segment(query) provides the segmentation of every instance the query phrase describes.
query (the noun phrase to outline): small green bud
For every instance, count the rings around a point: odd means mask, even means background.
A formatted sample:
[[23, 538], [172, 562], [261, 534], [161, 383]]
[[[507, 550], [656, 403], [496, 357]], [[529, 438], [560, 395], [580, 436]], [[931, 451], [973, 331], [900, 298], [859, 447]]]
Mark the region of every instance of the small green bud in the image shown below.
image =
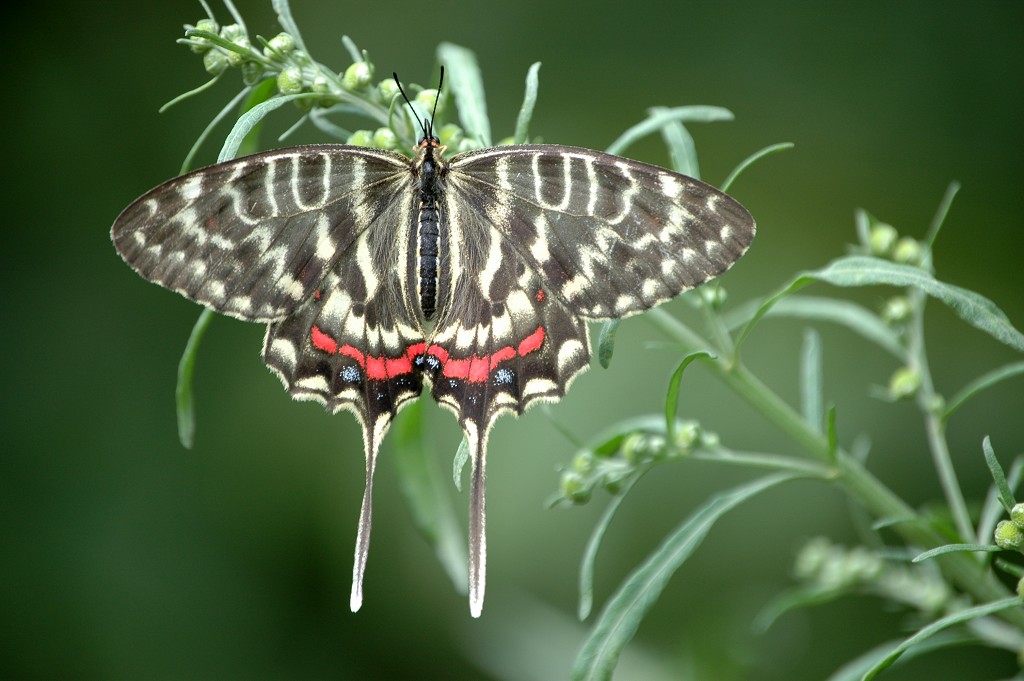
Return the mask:
[[371, 65], [366, 62], [355, 62], [347, 68], [342, 78], [342, 84], [345, 89], [352, 91], [366, 88], [372, 81], [373, 74]]
[[388, 78], [377, 83], [375, 95], [378, 101], [388, 106], [399, 94], [399, 90], [398, 86], [392, 78]]
[[893, 253], [893, 258], [896, 262], [914, 265], [921, 263], [923, 249], [917, 240], [907, 237], [902, 237], [896, 244]]
[[815, 578], [821, 571], [823, 567], [830, 559], [833, 549], [831, 542], [823, 537], [817, 537], [807, 542], [797, 553], [794, 568], [795, 575], [800, 579], [809, 580]]
[[[190, 49], [195, 53], [200, 54], [204, 54], [210, 50], [213, 46], [207, 39], [199, 36], [194, 36], [188, 39], [196, 42], [190, 45]], [[217, 35], [219, 28], [215, 21], [208, 19], [201, 19], [193, 28], [197, 30], [203, 31]]]
[[498, 140], [495, 146], [509, 146], [515, 144], [515, 138], [512, 136], [508, 136]]
[[248, 41], [248, 37], [243, 28], [237, 24], [229, 24], [221, 28], [219, 33], [220, 37], [229, 42], [236, 43], [241, 39]]
[[1024, 503], [1017, 503], [1012, 508], [1010, 512], [1010, 519], [1016, 526], [1024, 530]]
[[620, 493], [622, 489], [622, 479], [619, 475], [611, 478], [604, 480], [603, 485], [605, 490], [610, 494], [614, 496]]
[[869, 236], [869, 248], [872, 255], [884, 256], [889, 254], [898, 238], [898, 232], [894, 227], [886, 223], [877, 223], [871, 228]]
[[914, 395], [920, 386], [921, 382], [920, 374], [916, 371], [908, 367], [902, 367], [894, 372], [890, 379], [888, 388], [890, 397], [894, 399], [902, 399], [910, 397]]
[[268, 42], [268, 46], [264, 48], [264, 55], [268, 58], [274, 58], [280, 55], [287, 55], [295, 49], [295, 42], [293, 37], [289, 33], [283, 32], [271, 38]]
[[262, 64], [252, 61], [247, 61], [241, 65], [241, 70], [243, 82], [247, 85], [254, 85], [263, 77], [265, 70]]
[[635, 460], [637, 456], [637, 452], [644, 450], [646, 447], [646, 436], [638, 432], [631, 432], [624, 437], [618, 451], [623, 457], [627, 461]]
[[198, 21], [194, 26], [195, 30], [202, 31], [213, 34], [218, 34], [219, 30], [219, 27], [215, 20], [209, 18], [205, 18]]
[[634, 465], [663, 451], [665, 444], [665, 439], [659, 435], [634, 432], [626, 436], [621, 446], [620, 451], [623, 459], [629, 464]]
[[1019, 597], [1024, 598], [1024, 576], [1018, 582], [1016, 592]]
[[561, 492], [563, 497], [576, 504], [582, 504], [588, 501], [591, 493], [583, 477], [577, 473], [569, 471], [563, 474], [561, 480]]
[[373, 146], [382, 149], [396, 149], [398, 145], [398, 139], [393, 131], [385, 127], [381, 127], [374, 131], [373, 136]]
[[[438, 90], [434, 89], [426, 89], [421, 91], [415, 96], [414, 101], [420, 104], [429, 112], [434, 111], [439, 112], [443, 111], [445, 107], [443, 98], [438, 102]], [[436, 111], [435, 108], [435, 101], [436, 103]]]
[[[249, 60], [248, 56], [242, 53], [234, 51], [228, 51], [227, 53], [229, 65], [233, 67], [237, 67]], [[238, 47], [251, 50], [251, 44], [247, 38], [243, 37], [232, 42]]]
[[701, 446], [706, 449], [711, 450], [717, 449], [720, 445], [720, 437], [717, 433], [709, 431], [702, 431], [700, 439]]
[[720, 309], [727, 299], [727, 295], [725, 289], [719, 285], [710, 285], [706, 286], [702, 286], [697, 290], [704, 303], [714, 309]]
[[221, 49], [212, 49], [203, 55], [203, 62], [205, 70], [212, 75], [217, 75], [226, 70], [229, 64], [227, 56]]
[[906, 297], [899, 296], [888, 299], [882, 311], [882, 316], [885, 321], [890, 324], [895, 324], [903, 322], [910, 316], [912, 309], [910, 302]]
[[1024, 531], [1011, 521], [1003, 520], [998, 523], [994, 532], [994, 537], [996, 545], [1003, 549], [1019, 551], [1024, 544]]
[[297, 67], [287, 67], [280, 72], [277, 77], [277, 87], [282, 94], [297, 94], [302, 92], [304, 85], [301, 70]]
[[373, 133], [368, 130], [357, 130], [352, 133], [347, 141], [348, 144], [365, 147], [371, 147], [373, 142]]
[[437, 135], [440, 141], [443, 146], [456, 146], [461, 140], [463, 135], [462, 130], [457, 124], [451, 123], [441, 126], [437, 131]]
[[312, 83], [311, 88], [312, 92], [319, 94], [328, 94], [331, 92], [329, 80], [324, 75], [316, 75]]
[[675, 445], [678, 450], [688, 453], [699, 440], [701, 435], [699, 423], [692, 421], [687, 421], [680, 425], [675, 432]]
[[575, 455], [572, 462], [572, 471], [576, 472], [582, 475], [586, 475], [593, 469], [594, 463], [594, 458], [592, 453], [587, 450], [582, 450]]

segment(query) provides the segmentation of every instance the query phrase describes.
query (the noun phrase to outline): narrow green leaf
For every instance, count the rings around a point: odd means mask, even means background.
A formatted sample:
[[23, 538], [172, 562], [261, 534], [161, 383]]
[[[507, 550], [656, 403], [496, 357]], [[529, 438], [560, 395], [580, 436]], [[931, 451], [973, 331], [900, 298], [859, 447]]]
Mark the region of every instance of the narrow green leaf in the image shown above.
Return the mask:
[[527, 74], [524, 98], [517, 119], [514, 136], [514, 144], [525, 144], [529, 141], [528, 130], [537, 99], [539, 86], [539, 70], [542, 62], [535, 62], [530, 67]]
[[310, 92], [290, 95], [280, 95], [268, 100], [264, 101], [248, 110], [237, 121], [225, 141], [217, 161], [231, 160], [236, 157], [239, 148], [248, 135], [263, 119], [266, 115], [287, 103], [301, 99], [315, 99], [322, 95]]
[[469, 442], [467, 438], [463, 437], [457, 450], [453, 462], [453, 480], [456, 488], [460, 493], [462, 490], [462, 472], [466, 464], [469, 460]]
[[343, 35], [341, 41], [349, 56], [353, 63], [362, 61], [364, 56], [362, 51], [358, 47], [352, 38], [347, 35]]
[[296, 47], [304, 52], [308, 55], [309, 53], [302, 38], [297, 24], [292, 16], [288, 0], [272, 0], [272, 7], [277, 16], [278, 23], [284, 31], [291, 35], [295, 42]]
[[1016, 503], [1013, 493], [1008, 484], [1003, 470], [997, 459], [988, 435], [983, 438], [983, 450], [986, 462], [999, 493], [1000, 501], [1008, 514]]
[[615, 337], [622, 319], [614, 319], [606, 321], [602, 324], [598, 335], [597, 352], [599, 364], [605, 369], [609, 368], [613, 356], [615, 343]]
[[[765, 317], [783, 317], [840, 324], [880, 347], [901, 361], [906, 361], [907, 353], [899, 336], [873, 312], [856, 303], [842, 299], [794, 294], [780, 300], [766, 312]], [[748, 304], [738, 306], [726, 315], [726, 327], [732, 330], [750, 322], [760, 307], [755, 300]]]
[[802, 413], [806, 422], [818, 433], [823, 432], [823, 407], [824, 403], [822, 369], [822, 356], [820, 335], [812, 329], [806, 329], [804, 335], [804, 340], [800, 355], [800, 398]]
[[435, 454], [425, 431], [422, 401], [417, 399], [403, 410], [392, 426], [390, 440], [402, 494], [417, 529], [431, 547], [458, 592], [465, 593], [468, 582], [467, 562], [468, 556], [462, 529], [452, 505], [450, 497], [442, 486], [441, 477], [433, 464]]
[[251, 91], [252, 87], [245, 87], [237, 95], [230, 100], [202, 131], [186, 155], [178, 174], [183, 174], [192, 168], [193, 162], [195, 157], [202, 145], [210, 135], [217, 125], [229, 115], [233, 113], [239, 104]]
[[219, 81], [220, 73], [205, 83], [191, 90], [185, 92], [173, 98], [159, 108], [158, 112], [163, 113], [180, 102], [195, 96], [210, 88]]
[[762, 158], [794, 147], [794, 143], [778, 143], [764, 148], [752, 154], [745, 159], [730, 173], [722, 184], [720, 188], [723, 192], [727, 192], [739, 175], [754, 163]]
[[595, 568], [596, 558], [600, 545], [613, 518], [635, 483], [642, 477], [643, 472], [628, 479], [616, 495], [612, 496], [611, 500], [596, 524], [589, 538], [581, 560], [579, 582], [579, 594], [578, 617], [582, 621], [589, 617], [593, 604], [593, 580]]
[[685, 356], [674, 372], [669, 382], [665, 403], [665, 419], [667, 439], [674, 446], [676, 441], [675, 436], [676, 416], [678, 409], [679, 398], [682, 375], [686, 368], [695, 360], [701, 358], [714, 359], [713, 355], [705, 351], [696, 351]]
[[977, 293], [938, 281], [929, 273], [921, 269], [867, 256], [847, 256], [835, 260], [821, 270], [801, 273], [782, 289], [764, 302], [741, 333], [737, 343], [737, 347], [765, 313], [781, 300], [810, 283], [818, 281], [842, 287], [856, 287], [874, 285], [886, 285], [916, 288], [946, 304], [965, 321], [1011, 347], [1024, 351], [1024, 335], [1014, 328], [1004, 313], [990, 301]]
[[819, 586], [804, 586], [799, 588], [791, 589], [772, 599], [754, 618], [752, 625], [754, 631], [763, 634], [781, 617], [788, 612], [801, 608], [805, 608], [830, 602], [846, 594], [843, 590], [835, 589], [826, 589]]
[[492, 147], [490, 123], [488, 117], [482, 77], [475, 55], [471, 50], [448, 42], [443, 42], [438, 47], [438, 60], [446, 68], [462, 126], [467, 135], [475, 139], [484, 147]]
[[990, 544], [948, 544], [920, 553], [911, 560], [912, 563], [918, 563], [944, 554], [962, 552], [998, 552], [1002, 550], [998, 546]]
[[338, 125], [325, 116], [323, 112], [319, 109], [315, 109], [310, 112], [310, 120], [313, 125], [322, 132], [335, 139], [343, 142], [349, 139], [352, 133], [351, 131]]
[[[872, 648], [846, 663], [829, 676], [826, 681], [859, 681], [866, 672], [876, 661], [881, 656], [889, 652], [894, 646], [898, 645], [898, 641], [888, 641]], [[983, 643], [977, 637], [959, 630], [942, 632], [915, 646], [904, 654], [903, 659], [906, 660], [926, 653], [935, 650], [956, 645], [977, 644]]]
[[[993, 483], [987, 491], [985, 500], [978, 517], [976, 541], [983, 543], [991, 540], [996, 526], [1006, 513], [1003, 506], [1002, 495], [998, 484]], [[1017, 489], [1024, 474], [1024, 459], [1017, 457], [1011, 464], [1009, 472], [1006, 476], [1007, 489], [1011, 492]]]
[[836, 409], [835, 405], [831, 405], [828, 410], [826, 424], [827, 428], [826, 432], [828, 440], [828, 447], [829, 461], [835, 463], [838, 450], [838, 439], [836, 427]]
[[873, 217], [866, 211], [858, 208], [855, 212], [855, 227], [859, 242], [865, 249], [869, 248], [871, 240], [870, 236], [871, 226], [874, 221]]
[[864, 256], [848, 256], [834, 261], [824, 269], [809, 274], [817, 279], [839, 286], [862, 286], [876, 284], [914, 287], [946, 304], [965, 321], [1017, 350], [1024, 351], [1024, 336], [1014, 328], [1004, 313], [993, 303], [986, 298], [972, 291], [938, 281], [929, 273], [918, 268]]
[[204, 308], [193, 327], [178, 365], [176, 391], [176, 409], [179, 440], [185, 448], [191, 449], [194, 443], [195, 433], [195, 418], [192, 385], [196, 358], [202, 338], [214, 317], [212, 310]]
[[914, 645], [954, 625], [980, 618], [1014, 607], [1019, 607], [1023, 604], [1020, 597], [1014, 596], [963, 610], [939, 619], [924, 627], [912, 636], [904, 640], [872, 666], [861, 678], [865, 681], [874, 678], [878, 673], [890, 666], [905, 652]]
[[607, 153], [621, 155], [625, 149], [643, 137], [660, 131], [664, 125], [672, 121], [695, 122], [729, 121], [735, 118], [729, 110], [720, 107], [710, 106], [683, 106], [671, 108], [659, 108], [657, 112], [653, 112], [644, 120], [628, 129], [606, 149]]
[[948, 213], [954, 199], [960, 188], [960, 184], [954, 181], [950, 183], [942, 199], [926, 236], [923, 241], [930, 265], [931, 254], [935, 241]]
[[794, 295], [779, 302], [772, 314], [791, 317], [832, 322], [845, 326], [901, 360], [906, 358], [906, 351], [899, 336], [873, 312], [856, 303], [833, 298], [798, 295]]
[[606, 605], [577, 656], [572, 673], [573, 681], [593, 681], [610, 679], [622, 650], [635, 633], [642, 619], [657, 600], [668, 581], [685, 560], [691, 556], [718, 519], [744, 501], [771, 487], [798, 477], [790, 474], [775, 474], [716, 495], [698, 509], [655, 550], [629, 577]]
[[[242, 16], [240, 12], [235, 7], [232, 0], [223, 0], [223, 3], [232, 17], [234, 21], [242, 30], [242, 32], [248, 35], [248, 31]], [[287, 3], [282, 0], [286, 6], [287, 8]]]
[[1000, 382], [1019, 375], [1024, 374], [1024, 361], [1009, 364], [986, 373], [963, 388], [951, 399], [942, 417], [946, 421], [950, 416], [970, 398], [984, 390]]
[[[699, 179], [700, 174], [696, 151], [696, 147], [692, 136], [682, 123], [678, 119], [668, 121], [661, 127], [660, 133], [669, 153], [673, 169], [680, 173]], [[649, 110], [653, 116], [663, 115], [670, 110], [664, 107], [654, 107]]]

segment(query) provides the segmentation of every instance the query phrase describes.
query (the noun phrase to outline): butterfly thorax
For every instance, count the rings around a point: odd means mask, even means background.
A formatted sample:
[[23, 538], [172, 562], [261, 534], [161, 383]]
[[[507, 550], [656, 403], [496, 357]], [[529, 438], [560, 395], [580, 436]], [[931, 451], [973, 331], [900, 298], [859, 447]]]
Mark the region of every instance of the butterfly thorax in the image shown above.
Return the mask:
[[438, 269], [441, 243], [439, 203], [438, 198], [439, 191], [438, 182], [444, 166], [442, 155], [444, 150], [436, 136], [422, 139], [419, 145], [420, 158], [417, 164], [417, 217], [416, 222], [418, 251], [417, 252], [418, 296], [421, 310], [425, 320], [431, 320], [436, 310], [438, 281], [439, 273]]

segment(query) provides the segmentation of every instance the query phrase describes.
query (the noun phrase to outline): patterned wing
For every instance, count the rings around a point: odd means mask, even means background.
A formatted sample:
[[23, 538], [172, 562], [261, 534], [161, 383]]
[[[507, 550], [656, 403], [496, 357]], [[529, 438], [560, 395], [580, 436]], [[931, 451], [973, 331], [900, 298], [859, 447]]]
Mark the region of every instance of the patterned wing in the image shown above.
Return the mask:
[[398, 154], [342, 145], [326, 145], [288, 148], [254, 155], [201, 169], [173, 179], [148, 192], [124, 210], [112, 226], [112, 241], [124, 260], [142, 276], [210, 308], [249, 321], [272, 321], [290, 314], [306, 301], [337, 259], [394, 199], [395, 187], [409, 176], [409, 161]]
[[285, 148], [201, 169], [162, 184], [129, 206], [114, 223], [111, 236], [119, 253], [140, 275], [217, 311], [251, 321], [269, 321], [263, 358], [295, 398], [319, 400], [332, 412], [347, 408], [356, 414], [364, 431], [366, 481], [353, 575], [352, 608], [359, 609], [371, 526], [372, 482], [380, 442], [399, 407], [422, 392], [422, 376], [411, 366], [416, 349], [423, 347], [423, 332], [404, 283], [410, 276], [409, 244], [403, 241], [413, 220], [413, 178], [408, 159], [390, 152], [340, 145]]
[[404, 404], [420, 395], [423, 377], [416, 362], [425, 348], [423, 332], [407, 286], [411, 229], [404, 232], [398, 228], [411, 224], [412, 198], [396, 198], [394, 210], [382, 212], [380, 219], [358, 237], [355, 244], [338, 259], [329, 274], [298, 311], [268, 327], [263, 358], [295, 398], [319, 401], [332, 413], [346, 408], [354, 413], [362, 424], [366, 466], [366, 480], [357, 538], [350, 605], [354, 612], [362, 605], [362, 591], [372, 520], [372, 484], [380, 443], [395, 415]]
[[447, 201], [452, 259], [459, 263], [452, 286], [452, 296], [442, 310], [422, 360], [436, 401], [456, 414], [469, 444], [471, 471], [469, 512], [470, 606], [473, 616], [480, 616], [484, 597], [486, 558], [485, 525], [485, 472], [487, 435], [496, 418], [502, 411], [520, 414], [534, 400], [557, 400], [564, 394], [573, 378], [588, 367], [589, 349], [586, 324], [547, 290], [538, 272], [512, 248], [510, 243], [478, 209], [477, 203], [466, 203], [452, 187]]
[[754, 220], [736, 200], [698, 181], [660, 168], [580, 148], [537, 145], [493, 148], [455, 156], [448, 167], [443, 210], [450, 232], [450, 269], [456, 278], [425, 352], [434, 398], [457, 414], [469, 443], [472, 463], [470, 502], [470, 607], [475, 616], [481, 612], [485, 583], [485, 469], [487, 434], [501, 412], [521, 413], [532, 401], [560, 399], [573, 378], [589, 366], [589, 345], [584, 318], [624, 317], [656, 305], [723, 272], [745, 252], [754, 235]]
[[539, 272], [550, 291], [578, 315], [593, 319], [619, 318], [645, 310], [720, 275], [745, 253], [755, 234], [755, 221], [740, 203], [707, 184], [666, 169], [587, 149], [554, 145], [527, 145], [491, 148], [453, 157], [450, 170], [469, 191], [488, 198], [496, 214], [509, 216], [496, 222], [500, 231]]

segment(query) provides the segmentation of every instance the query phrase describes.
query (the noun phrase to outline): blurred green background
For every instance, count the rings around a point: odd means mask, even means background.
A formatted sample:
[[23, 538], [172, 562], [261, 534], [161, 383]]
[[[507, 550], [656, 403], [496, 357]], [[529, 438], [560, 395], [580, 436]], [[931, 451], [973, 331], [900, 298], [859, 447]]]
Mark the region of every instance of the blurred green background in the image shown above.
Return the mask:
[[[607, 497], [572, 512], [544, 507], [574, 449], [541, 410], [499, 422], [492, 437], [489, 472], [489, 593], [483, 619], [474, 622], [405, 512], [387, 450], [380, 466], [364, 610], [353, 616], [347, 602], [363, 468], [359, 430], [351, 416], [328, 417], [318, 405], [292, 402], [259, 360], [263, 329], [224, 318], [215, 321], [199, 358], [196, 387], [199, 424], [195, 450], [177, 445], [173, 400], [176, 363], [199, 308], [138, 278], [115, 255], [107, 234], [114, 217], [137, 195], [175, 174], [192, 140], [239, 86], [234, 73], [212, 91], [158, 116], [159, 105], [206, 80], [200, 59], [173, 41], [204, 13], [192, 0], [151, 3], [55, 3], [8, 10], [6, 97], [3, 346], [5, 389], [0, 504], [4, 571], [0, 583], [0, 674], [11, 679], [562, 679], [587, 627], [574, 621], [577, 566], [585, 541]], [[733, 302], [769, 293], [799, 269], [821, 266], [853, 241], [853, 209], [862, 206], [908, 235], [922, 236], [949, 181], [964, 183], [934, 256], [940, 279], [982, 292], [1024, 327], [1020, 243], [1023, 220], [1024, 3], [1016, 2], [699, 3], [413, 2], [293, 0], [293, 11], [315, 58], [339, 69], [348, 64], [339, 39], [345, 33], [370, 52], [379, 70], [429, 85], [437, 42], [447, 39], [475, 50], [482, 65], [496, 139], [511, 133], [529, 64], [542, 60], [540, 98], [531, 131], [546, 141], [603, 148], [654, 105], [716, 104], [733, 110], [736, 122], [693, 127], [705, 180], [718, 184], [741, 158], [768, 144], [789, 141], [797, 148], [752, 167], [731, 190], [759, 220], [753, 250], [724, 280]], [[815, 679], [901, 630], [905, 617], [871, 598], [850, 599], [785, 616], [766, 635], [753, 634], [749, 621], [788, 584], [792, 554], [806, 538], [822, 533], [840, 542], [857, 542], [846, 501], [837, 490], [805, 482], [776, 490], [727, 518], [677, 575], [631, 645], [620, 678]], [[896, 368], [890, 359], [844, 332], [823, 328], [827, 397], [837, 404], [840, 437], [847, 445], [859, 431], [872, 437], [871, 469], [915, 506], [941, 498], [914, 406], [883, 404], [867, 395]], [[707, 494], [748, 477], [743, 471], [685, 462], [663, 468], [636, 488], [610, 531], [597, 565], [598, 602]], [[590, 371], [550, 413], [565, 427], [584, 438], [615, 419], [658, 410], [676, 355], [648, 344], [663, 339], [642, 317], [623, 324], [612, 369]], [[964, 488], [977, 499], [989, 484], [979, 445], [987, 433], [1005, 462], [1024, 447], [1019, 379], [966, 406], [950, 424], [949, 437]], [[793, 445], [697, 367], [686, 376], [682, 409], [738, 449], [793, 453]], [[948, 396], [977, 374], [1019, 357], [932, 303], [928, 339], [936, 381]], [[747, 360], [774, 389], [795, 402], [800, 325], [770, 320], [747, 342]], [[951, 664], [971, 664], [969, 678], [1006, 677], [1015, 669], [1009, 656], [968, 648], [915, 660], [890, 678], [946, 678]], [[426, 414], [444, 481], [460, 435], [453, 419], [431, 405]], [[279, 31], [268, 0], [238, 2], [251, 32], [270, 37]], [[667, 163], [657, 139], [629, 150], [634, 158]], [[878, 307], [888, 291], [868, 290], [856, 299]], [[211, 161], [227, 128], [203, 152]], [[453, 498], [461, 517], [466, 497]]]

